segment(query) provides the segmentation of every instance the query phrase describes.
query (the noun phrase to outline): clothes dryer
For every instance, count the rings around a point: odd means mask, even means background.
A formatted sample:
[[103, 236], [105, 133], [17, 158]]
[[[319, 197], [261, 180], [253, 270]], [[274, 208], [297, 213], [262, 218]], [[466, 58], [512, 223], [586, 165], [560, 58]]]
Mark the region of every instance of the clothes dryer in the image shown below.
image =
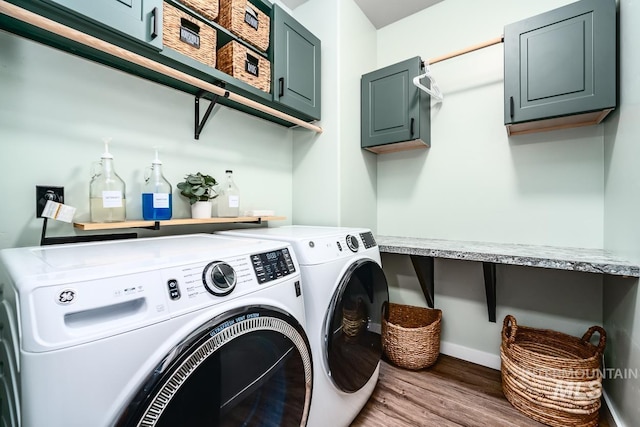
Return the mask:
[[291, 243], [300, 265], [308, 333], [314, 361], [314, 393], [311, 406], [308, 425], [312, 427], [347, 427], [365, 404], [373, 391], [377, 382], [382, 351], [381, 338], [381, 322], [384, 305], [388, 303], [388, 287], [381, 265], [380, 253], [371, 230], [361, 228], [351, 228], [288, 226], [225, 231], [218, 234], [255, 239], [275, 240]]
[[4, 426], [18, 427], [241, 426], [305, 426], [308, 416], [312, 390], [312, 359], [306, 332], [299, 266], [291, 247], [284, 243], [198, 234], [192, 235], [0, 250], [1, 324], [0, 364], [4, 365], [2, 419]]

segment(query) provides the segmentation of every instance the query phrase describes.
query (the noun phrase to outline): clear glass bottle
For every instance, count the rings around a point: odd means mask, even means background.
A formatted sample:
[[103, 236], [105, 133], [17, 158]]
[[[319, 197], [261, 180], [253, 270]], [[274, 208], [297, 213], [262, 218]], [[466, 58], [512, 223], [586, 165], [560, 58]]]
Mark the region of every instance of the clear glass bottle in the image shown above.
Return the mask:
[[94, 169], [92, 179], [90, 183], [90, 208], [91, 222], [101, 223], [106, 222], [116, 222], [125, 221], [126, 217], [126, 201], [125, 197], [126, 191], [125, 182], [119, 177], [115, 171], [113, 161], [113, 157], [109, 152], [109, 146], [110, 138], [104, 138], [105, 152], [101, 155], [101, 160]]
[[239, 190], [233, 179], [233, 174], [232, 170], [226, 170], [226, 182], [222, 185], [218, 202], [218, 217], [239, 217], [239, 209], [240, 199]]
[[142, 208], [144, 220], [169, 220], [172, 216], [172, 186], [162, 173], [162, 163], [159, 159], [157, 147], [155, 150], [155, 157], [151, 167], [145, 171], [145, 182], [142, 193]]

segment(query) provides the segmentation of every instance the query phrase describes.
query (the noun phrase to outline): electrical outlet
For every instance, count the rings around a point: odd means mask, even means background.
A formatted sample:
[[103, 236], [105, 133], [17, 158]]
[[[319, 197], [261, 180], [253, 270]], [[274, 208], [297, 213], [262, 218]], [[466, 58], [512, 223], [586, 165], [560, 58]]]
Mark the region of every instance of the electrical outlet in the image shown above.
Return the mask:
[[64, 187], [50, 186], [40, 186], [36, 185], [36, 217], [41, 218], [45, 206], [48, 200], [59, 203], [64, 203]]

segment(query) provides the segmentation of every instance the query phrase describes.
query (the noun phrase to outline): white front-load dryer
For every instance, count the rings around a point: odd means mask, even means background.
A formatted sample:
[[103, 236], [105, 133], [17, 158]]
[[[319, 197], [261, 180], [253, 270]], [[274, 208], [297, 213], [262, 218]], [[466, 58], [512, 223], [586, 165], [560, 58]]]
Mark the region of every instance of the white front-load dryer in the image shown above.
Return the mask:
[[222, 236], [192, 235], [0, 250], [1, 329], [0, 363], [5, 369], [3, 379], [2, 423], [11, 427], [248, 426], [305, 426], [309, 411], [313, 384], [311, 352], [305, 330], [305, 319], [299, 266], [290, 245], [279, 242], [230, 239]]
[[306, 226], [286, 226], [225, 231], [218, 234], [255, 239], [265, 239], [291, 243], [300, 265], [308, 334], [312, 350], [314, 365], [314, 387], [308, 425], [312, 427], [347, 427], [366, 403], [377, 383], [379, 372], [379, 363], [383, 352], [381, 340], [381, 321], [384, 307], [388, 302], [388, 289], [386, 279], [381, 267], [380, 253], [371, 230], [360, 228], [312, 227]]

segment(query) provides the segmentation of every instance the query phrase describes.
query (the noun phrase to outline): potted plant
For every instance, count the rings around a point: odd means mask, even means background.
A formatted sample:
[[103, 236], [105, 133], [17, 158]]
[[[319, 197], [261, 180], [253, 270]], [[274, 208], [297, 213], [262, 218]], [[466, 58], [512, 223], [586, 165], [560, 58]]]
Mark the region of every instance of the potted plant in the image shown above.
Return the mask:
[[180, 191], [181, 195], [189, 199], [192, 211], [192, 218], [211, 218], [212, 206], [211, 200], [218, 196], [215, 187], [218, 183], [214, 178], [209, 175], [199, 173], [186, 175], [183, 182], [178, 183], [177, 187]]

